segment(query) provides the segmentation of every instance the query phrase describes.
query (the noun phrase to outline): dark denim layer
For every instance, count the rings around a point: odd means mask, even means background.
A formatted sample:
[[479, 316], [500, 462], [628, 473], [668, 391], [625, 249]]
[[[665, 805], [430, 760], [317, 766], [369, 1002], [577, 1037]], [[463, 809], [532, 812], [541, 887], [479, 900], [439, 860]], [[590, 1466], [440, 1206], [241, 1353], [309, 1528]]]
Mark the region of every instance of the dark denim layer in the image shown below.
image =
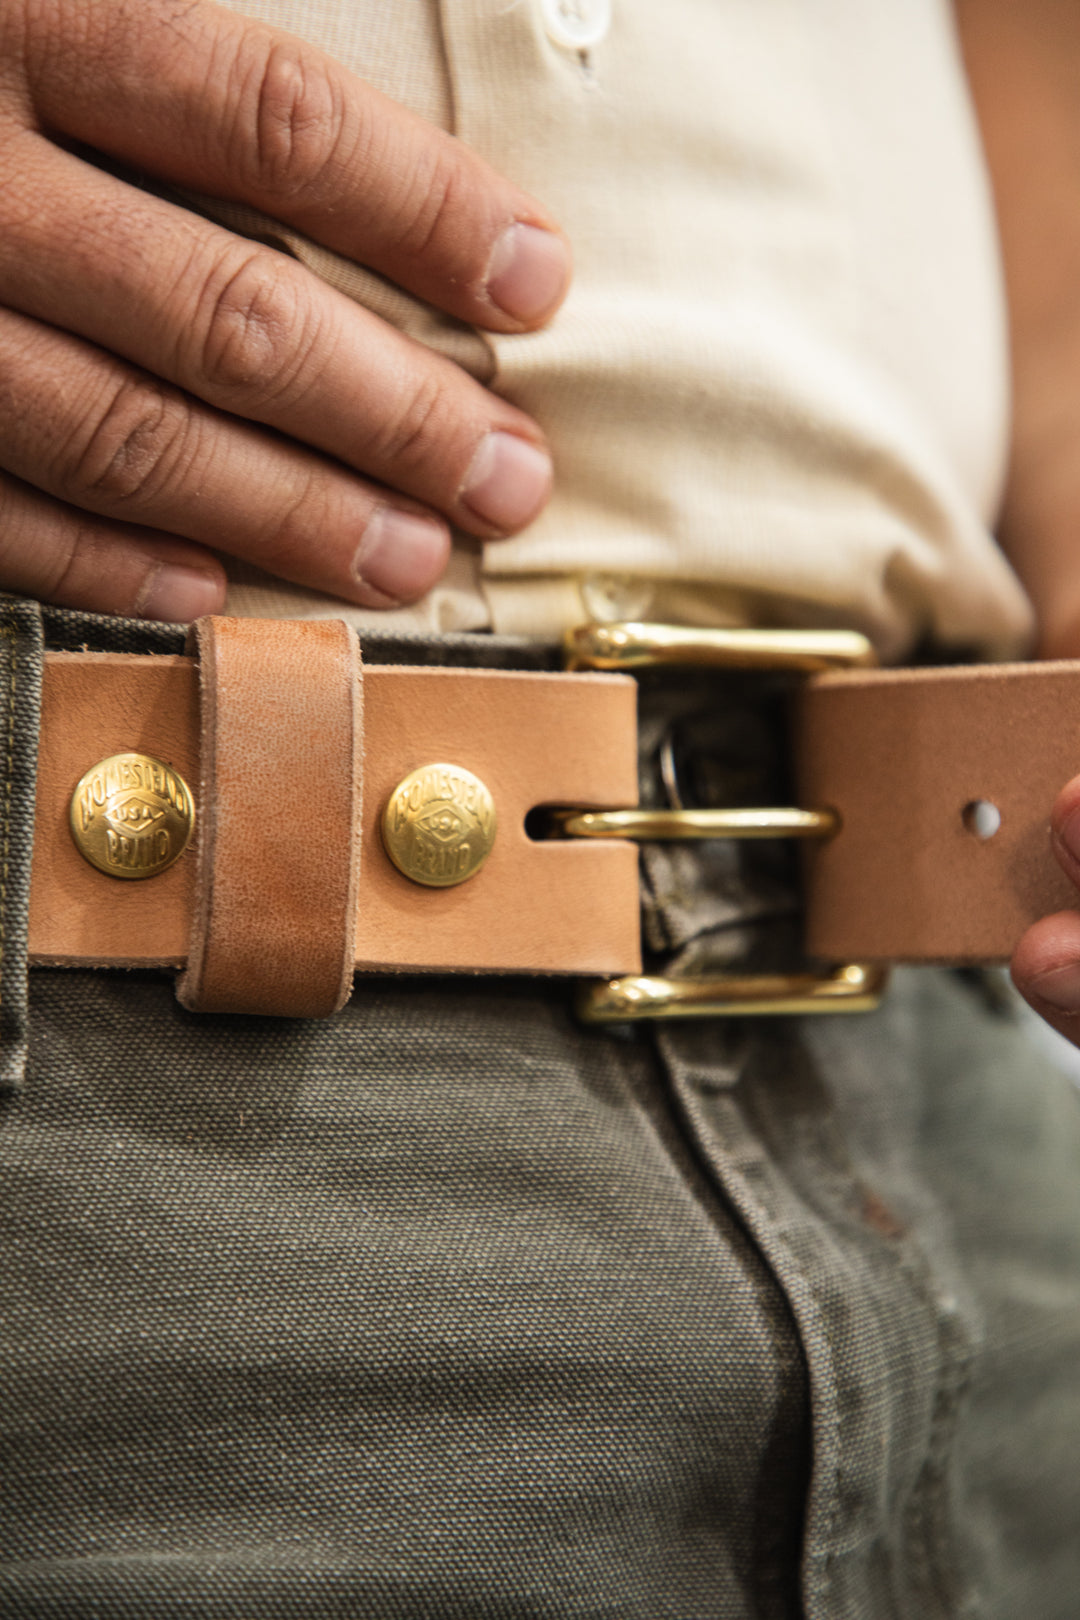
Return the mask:
[[[368, 978], [339, 1017], [322, 1023], [190, 1016], [176, 1005], [167, 975], [36, 971], [22, 998], [35, 695], [41, 644], [174, 651], [177, 632], [9, 606], [11, 737], [4, 791], [9, 841], [2, 990], [9, 1079], [28, 1056], [0, 1128], [5, 1485], [0, 1497], [0, 1614], [37, 1617], [605, 1616], [905, 1620], [1074, 1616], [1080, 1572], [1080, 1116], [1075, 1095], [978, 983], [935, 972], [902, 974], [882, 1011], [865, 1018], [589, 1032], [574, 1022], [568, 989], [556, 982]], [[782, 850], [649, 850], [644, 861], [646, 940], [653, 954], [684, 966], [787, 960], [795, 931], [794, 875]], [[643, 796], [662, 798], [657, 754], [666, 738], [689, 799], [783, 797], [775, 690], [681, 680], [642, 691]], [[382, 637], [365, 648], [369, 661], [447, 659], [553, 667], [551, 650], [472, 637], [432, 646]]]

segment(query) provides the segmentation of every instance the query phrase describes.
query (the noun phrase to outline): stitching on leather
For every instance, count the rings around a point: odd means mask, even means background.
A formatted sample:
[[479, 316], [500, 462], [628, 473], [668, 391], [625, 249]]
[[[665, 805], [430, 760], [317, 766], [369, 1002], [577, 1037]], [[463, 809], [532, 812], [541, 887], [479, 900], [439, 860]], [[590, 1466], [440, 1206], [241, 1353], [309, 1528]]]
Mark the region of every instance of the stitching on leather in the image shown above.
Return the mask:
[[3, 811], [3, 837], [0, 849], [0, 1010], [3, 1006], [3, 978], [10, 844], [10, 814], [13, 772], [14, 731], [18, 661], [18, 638], [14, 627], [0, 625], [0, 635], [11, 642], [11, 667], [7, 693], [8, 717], [6, 752], [6, 772]]

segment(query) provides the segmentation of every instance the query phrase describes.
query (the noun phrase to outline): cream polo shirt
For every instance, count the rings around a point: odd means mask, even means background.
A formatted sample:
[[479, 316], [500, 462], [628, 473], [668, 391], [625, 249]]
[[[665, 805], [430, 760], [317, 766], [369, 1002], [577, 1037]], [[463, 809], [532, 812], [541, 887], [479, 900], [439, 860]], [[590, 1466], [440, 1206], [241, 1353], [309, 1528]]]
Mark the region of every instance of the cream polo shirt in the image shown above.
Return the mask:
[[[1020, 650], [1030, 630], [1030, 608], [989, 531], [1000, 494], [1007, 429], [1007, 373], [1002, 294], [989, 195], [945, 0], [510, 0], [236, 0], [237, 8], [314, 40], [381, 89], [462, 138], [553, 209], [573, 241], [577, 273], [568, 302], [545, 332], [499, 338], [470, 331], [279, 226], [274, 236], [329, 280], [514, 400], [542, 423], [555, 452], [556, 490], [548, 510], [520, 537], [487, 545], [461, 540], [445, 582], [416, 608], [384, 616], [344, 609], [356, 623], [547, 634], [588, 617], [649, 617], [692, 623], [839, 624], [866, 629], [890, 658], [924, 635], [1000, 655]], [[235, 565], [228, 610], [271, 617], [343, 612], [341, 605]], [[265, 220], [216, 204], [219, 218], [266, 233]]]

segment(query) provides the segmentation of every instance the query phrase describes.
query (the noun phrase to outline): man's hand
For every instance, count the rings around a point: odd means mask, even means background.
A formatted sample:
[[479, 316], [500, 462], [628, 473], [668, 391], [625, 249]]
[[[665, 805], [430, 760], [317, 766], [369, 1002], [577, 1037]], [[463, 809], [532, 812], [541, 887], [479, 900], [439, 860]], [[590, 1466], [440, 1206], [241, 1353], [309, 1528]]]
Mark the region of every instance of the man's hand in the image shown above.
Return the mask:
[[221, 607], [224, 577], [210, 545], [301, 583], [373, 607], [417, 598], [441, 575], [449, 548], [448, 519], [482, 538], [503, 535], [528, 523], [548, 497], [551, 466], [537, 425], [438, 355], [402, 336], [284, 255], [235, 235], [86, 163], [70, 148], [81, 144], [164, 181], [256, 206], [464, 321], [504, 334], [540, 326], [563, 298], [570, 267], [565, 243], [545, 211], [455, 141], [408, 113], [302, 42], [199, 0], [8, 0], [0, 9], [0, 586], [74, 607], [179, 620]]
[[[1035, 1010], [1075, 1045], [1080, 1046], [1080, 912], [1066, 911], [1042, 919], [1025, 932], [1012, 958], [1012, 975], [1018, 989]], [[1065, 874], [1080, 888], [1080, 776], [1067, 785], [1054, 805], [1051, 822], [1051, 843]]]

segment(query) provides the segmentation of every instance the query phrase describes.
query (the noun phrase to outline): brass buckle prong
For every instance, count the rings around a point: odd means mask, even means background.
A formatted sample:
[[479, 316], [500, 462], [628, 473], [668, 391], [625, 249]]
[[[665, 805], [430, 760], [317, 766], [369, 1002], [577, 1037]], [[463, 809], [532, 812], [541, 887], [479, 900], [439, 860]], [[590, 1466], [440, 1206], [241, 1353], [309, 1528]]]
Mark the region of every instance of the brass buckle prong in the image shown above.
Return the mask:
[[591, 982], [583, 986], [578, 1001], [579, 1016], [589, 1023], [620, 1023], [651, 1019], [667, 1020], [702, 1017], [866, 1012], [878, 1006], [889, 975], [886, 968], [865, 964], [846, 964], [824, 974], [760, 975], [686, 978], [635, 976]]
[[[869, 1011], [878, 1005], [887, 980], [886, 968], [851, 962], [820, 973], [680, 978], [630, 976], [584, 985], [578, 1000], [579, 1015], [589, 1023], [744, 1015], [784, 1015]], [[857, 632], [741, 629], [707, 630], [626, 622], [586, 625], [569, 632], [565, 640], [567, 668], [626, 672], [665, 665], [815, 673], [831, 669], [869, 666], [877, 662], [870, 642]], [[557, 809], [547, 813], [554, 837], [659, 841], [725, 838], [831, 838], [840, 830], [840, 817], [833, 809], [593, 809]], [[666, 761], [665, 780], [671, 793], [675, 766], [671, 757]]]
[[831, 809], [805, 810], [790, 808], [758, 809], [625, 809], [609, 811], [554, 810], [549, 812], [550, 824], [556, 835], [563, 838], [616, 839], [635, 841], [697, 841], [715, 839], [747, 840], [784, 838], [825, 839], [836, 835], [840, 827], [840, 816]]
[[842, 630], [767, 630], [740, 628], [705, 630], [631, 622], [586, 625], [569, 631], [564, 640], [567, 669], [574, 670], [628, 671], [666, 665], [691, 665], [696, 667], [814, 673], [831, 669], [872, 666], [877, 660], [869, 639], [857, 632]]

